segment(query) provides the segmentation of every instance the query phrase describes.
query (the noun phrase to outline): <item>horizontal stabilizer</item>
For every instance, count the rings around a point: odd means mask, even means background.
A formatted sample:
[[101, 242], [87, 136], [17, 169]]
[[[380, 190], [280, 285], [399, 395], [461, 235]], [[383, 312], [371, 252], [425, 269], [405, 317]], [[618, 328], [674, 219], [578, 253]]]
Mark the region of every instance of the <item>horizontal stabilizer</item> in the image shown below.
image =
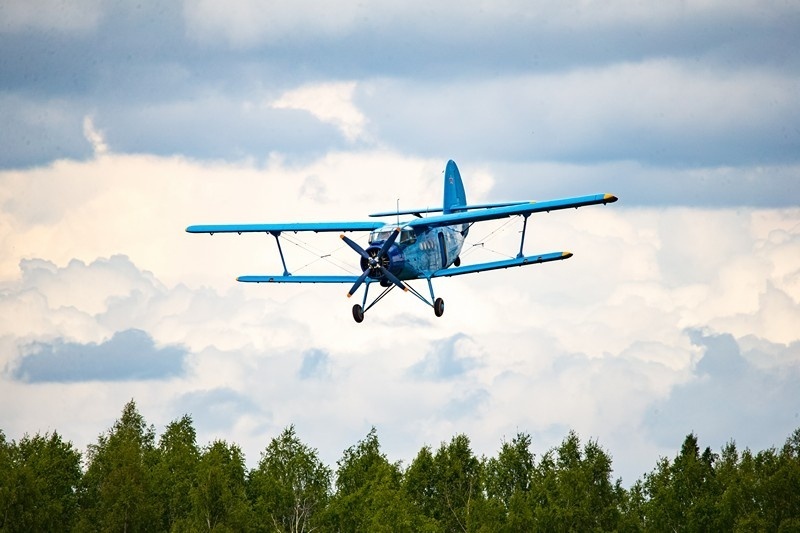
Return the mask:
[[570, 252], [555, 252], [545, 254], [520, 257], [512, 259], [462, 266], [439, 270], [433, 273], [432, 277], [445, 277], [482, 272], [485, 271], [537, 264], [567, 259], [574, 255]]
[[277, 275], [273, 276], [265, 275], [246, 275], [237, 277], [237, 281], [249, 283], [342, 283], [353, 284], [358, 278], [358, 276], [333, 276], [329, 275], [311, 276]]
[[[414, 215], [420, 218], [422, 214], [435, 213], [440, 213], [444, 210], [441, 208], [425, 208], [423, 209], [413, 209], [390, 211], [375, 213], [368, 215], [371, 217], [385, 217], [401, 215]], [[466, 211], [471, 210], [484, 209], [517, 205], [528, 203], [526, 200], [521, 202], [509, 202], [495, 203], [477, 204], [460, 207], [457, 209]]]

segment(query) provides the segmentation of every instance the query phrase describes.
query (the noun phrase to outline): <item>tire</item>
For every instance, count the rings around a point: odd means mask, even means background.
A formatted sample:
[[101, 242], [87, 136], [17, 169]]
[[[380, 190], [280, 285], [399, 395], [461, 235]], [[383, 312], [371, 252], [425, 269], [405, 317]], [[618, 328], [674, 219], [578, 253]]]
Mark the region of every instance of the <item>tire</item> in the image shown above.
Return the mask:
[[364, 318], [364, 312], [362, 306], [358, 304], [355, 304], [352, 309], [352, 314], [355, 321], [355, 322], [359, 323], [363, 322]]
[[444, 302], [442, 298], [437, 298], [434, 303], [434, 310], [435, 314], [437, 317], [441, 317], [443, 315], [444, 311]]

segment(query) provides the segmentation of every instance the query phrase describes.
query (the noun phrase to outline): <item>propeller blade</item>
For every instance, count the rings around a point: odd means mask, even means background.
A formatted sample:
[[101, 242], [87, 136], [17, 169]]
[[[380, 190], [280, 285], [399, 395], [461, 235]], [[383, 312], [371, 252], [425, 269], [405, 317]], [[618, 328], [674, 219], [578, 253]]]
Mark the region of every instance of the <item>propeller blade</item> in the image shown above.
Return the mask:
[[366, 269], [362, 274], [356, 281], [350, 290], [347, 295], [348, 298], [352, 296], [357, 290], [364, 281], [368, 275], [369, 269]]
[[371, 258], [367, 252], [359, 245], [354, 241], [342, 234], [340, 237], [344, 242], [361, 256], [369, 261]]
[[381, 270], [385, 277], [401, 289], [408, 292], [408, 289], [404, 283], [392, 273], [387, 269], [381, 265]]

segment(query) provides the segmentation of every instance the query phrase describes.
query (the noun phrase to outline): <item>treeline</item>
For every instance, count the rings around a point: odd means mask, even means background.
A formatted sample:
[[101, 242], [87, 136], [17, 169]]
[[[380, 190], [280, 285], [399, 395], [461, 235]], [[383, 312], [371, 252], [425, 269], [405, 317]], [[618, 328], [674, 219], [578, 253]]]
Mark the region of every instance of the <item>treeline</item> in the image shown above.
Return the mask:
[[664, 458], [628, 490], [612, 477], [612, 457], [594, 441], [583, 442], [571, 431], [561, 444], [537, 458], [531, 453], [531, 438], [524, 433], [503, 444], [495, 457], [476, 458], [465, 435], [458, 435], [437, 448], [423, 447], [407, 467], [386, 458], [374, 429], [343, 453], [334, 470], [322, 463], [316, 450], [301, 442], [292, 426], [268, 443], [256, 468], [248, 471], [239, 446], [221, 440], [199, 448], [191, 418], [186, 416], [169, 424], [158, 440], [131, 400], [113, 426], [88, 447], [82, 467], [81, 454], [56, 433], [24, 437], [18, 442], [8, 441], [0, 430], [0, 531], [262, 531], [285, 532], [337, 531], [404, 532], [603, 531], [800, 531], [800, 429], [796, 430], [781, 449], [770, 449], [756, 453], [727, 444], [718, 455], [707, 448], [701, 452], [695, 434], [688, 435], [674, 459]]

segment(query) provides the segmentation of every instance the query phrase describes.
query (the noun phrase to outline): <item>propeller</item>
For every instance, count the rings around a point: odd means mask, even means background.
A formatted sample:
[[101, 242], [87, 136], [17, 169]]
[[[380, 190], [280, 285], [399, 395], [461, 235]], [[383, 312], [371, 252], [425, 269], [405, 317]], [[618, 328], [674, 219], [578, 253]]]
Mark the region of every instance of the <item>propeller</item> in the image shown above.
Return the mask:
[[400, 232], [400, 228], [395, 228], [391, 235], [388, 237], [379, 250], [372, 248], [369, 252], [365, 250], [353, 240], [344, 235], [340, 235], [342, 240], [362, 257], [362, 265], [363, 271], [346, 296], [351, 297], [370, 274], [377, 278], [380, 273], [394, 284], [405, 291], [408, 290], [404, 283], [386, 268], [388, 264], [388, 259], [387, 252], [397, 238]]

